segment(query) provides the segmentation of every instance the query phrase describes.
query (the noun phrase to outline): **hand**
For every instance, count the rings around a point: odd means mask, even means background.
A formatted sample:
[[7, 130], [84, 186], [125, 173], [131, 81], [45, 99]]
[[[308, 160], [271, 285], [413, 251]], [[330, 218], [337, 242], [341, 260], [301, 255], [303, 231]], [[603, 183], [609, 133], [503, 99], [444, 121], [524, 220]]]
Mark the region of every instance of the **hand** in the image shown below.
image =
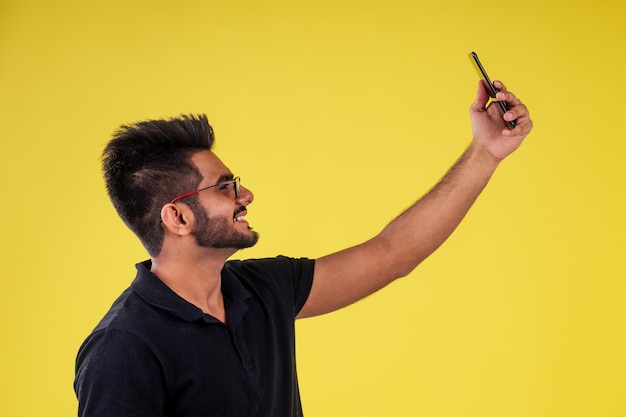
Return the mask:
[[[533, 127], [533, 123], [530, 118], [528, 110], [524, 104], [499, 81], [494, 81], [494, 85], [499, 91], [496, 96], [496, 100], [506, 102], [509, 110], [502, 116], [500, 107], [495, 102], [491, 101], [487, 87], [482, 80], [479, 84], [476, 99], [470, 108], [470, 113], [474, 138], [473, 144], [480, 147], [488, 152], [499, 162], [517, 149]], [[507, 122], [515, 120], [516, 127], [511, 129]]]

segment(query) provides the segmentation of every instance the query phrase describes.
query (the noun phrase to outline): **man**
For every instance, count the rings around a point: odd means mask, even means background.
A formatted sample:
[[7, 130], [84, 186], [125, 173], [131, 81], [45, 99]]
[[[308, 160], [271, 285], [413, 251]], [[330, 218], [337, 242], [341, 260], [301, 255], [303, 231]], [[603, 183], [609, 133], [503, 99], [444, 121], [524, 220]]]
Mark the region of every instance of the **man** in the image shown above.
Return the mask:
[[[302, 416], [295, 364], [294, 319], [324, 314], [349, 305], [407, 274], [444, 242], [463, 218], [499, 164], [520, 145], [533, 126], [526, 107], [498, 81], [498, 100], [507, 102], [509, 109], [503, 116], [481, 82], [470, 110], [473, 129], [472, 144], [442, 180], [427, 194], [367, 242], [315, 260], [279, 257], [261, 260], [227, 261], [237, 250], [255, 245], [258, 237], [244, 217], [254, 197], [211, 150], [214, 134], [204, 116], [142, 122], [121, 128], [103, 152], [103, 164], [108, 193], [121, 218], [145, 245], [151, 259], [137, 265], [137, 276], [82, 345], [77, 358], [75, 387], [81, 416], [230, 416]], [[515, 120], [517, 125], [512, 130], [506, 122]]]

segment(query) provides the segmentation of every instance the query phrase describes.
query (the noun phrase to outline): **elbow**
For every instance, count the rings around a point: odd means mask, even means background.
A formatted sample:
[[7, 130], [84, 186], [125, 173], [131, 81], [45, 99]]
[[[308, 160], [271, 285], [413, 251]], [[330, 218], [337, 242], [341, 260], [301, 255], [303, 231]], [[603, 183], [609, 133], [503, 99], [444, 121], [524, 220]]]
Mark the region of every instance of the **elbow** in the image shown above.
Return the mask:
[[398, 265], [395, 271], [394, 271], [396, 275], [396, 279], [403, 278], [407, 276], [417, 268], [417, 266], [422, 262], [418, 262], [416, 263], [407, 263], [404, 265]]
[[383, 239], [378, 244], [380, 251], [384, 259], [385, 267], [392, 279], [396, 279], [405, 277], [415, 270], [420, 263], [424, 260], [424, 257], [407, 251], [405, 247], [399, 247], [391, 242]]

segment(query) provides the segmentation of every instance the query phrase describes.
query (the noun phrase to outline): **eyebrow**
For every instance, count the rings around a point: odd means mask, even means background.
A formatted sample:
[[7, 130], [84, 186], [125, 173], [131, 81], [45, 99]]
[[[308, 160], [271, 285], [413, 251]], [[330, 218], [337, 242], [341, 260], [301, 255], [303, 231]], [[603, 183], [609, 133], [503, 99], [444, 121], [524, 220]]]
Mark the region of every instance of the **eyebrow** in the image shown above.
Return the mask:
[[218, 184], [229, 181], [234, 179], [234, 174], [232, 173], [224, 173], [226, 174], [222, 174], [217, 180], [215, 184]]

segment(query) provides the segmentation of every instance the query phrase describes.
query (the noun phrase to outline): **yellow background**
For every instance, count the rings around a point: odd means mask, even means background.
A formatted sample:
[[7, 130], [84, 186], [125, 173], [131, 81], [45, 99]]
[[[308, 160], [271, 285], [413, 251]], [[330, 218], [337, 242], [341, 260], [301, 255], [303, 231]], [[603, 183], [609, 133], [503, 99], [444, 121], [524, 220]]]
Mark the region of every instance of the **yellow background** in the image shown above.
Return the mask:
[[530, 107], [536, 128], [522, 148], [505, 162], [455, 235], [415, 272], [376, 295], [342, 311], [298, 323], [298, 361], [305, 414], [309, 417], [356, 416], [626, 416], [625, 204], [624, 129], [626, 4], [618, 0], [493, 2], [384, 0], [376, 1], [50, 1], [5, 0], [0, 2], [0, 84], [1, 278], [0, 416], [65, 416], [77, 413], [72, 387], [74, 356], [81, 342], [134, 276], [134, 263], [147, 257], [143, 249], [114, 213], [104, 191], [98, 158], [112, 131], [121, 123], [193, 112], [207, 114], [217, 133], [216, 151], [257, 195], [247, 217], [261, 236], [260, 244], [240, 254], [241, 258], [284, 255], [316, 257], [369, 238], [434, 184], [470, 142], [468, 111], [478, 79], [466, 55], [475, 49], [493, 78], [504, 80]]

